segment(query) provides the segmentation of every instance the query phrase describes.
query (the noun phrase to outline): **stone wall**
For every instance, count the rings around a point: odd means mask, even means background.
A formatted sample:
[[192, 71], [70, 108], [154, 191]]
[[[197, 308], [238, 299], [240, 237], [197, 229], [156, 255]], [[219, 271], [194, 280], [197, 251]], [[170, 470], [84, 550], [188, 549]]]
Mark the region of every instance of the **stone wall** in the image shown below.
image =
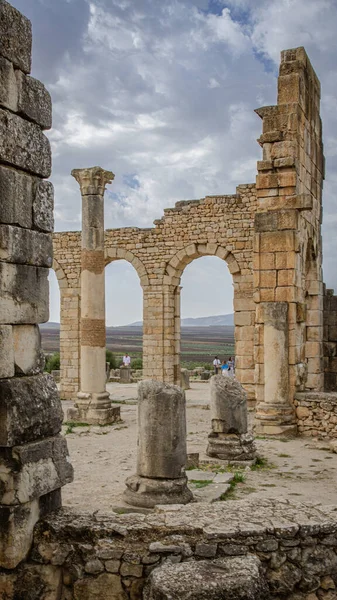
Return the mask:
[[186, 562], [223, 558], [241, 557], [244, 562], [250, 554], [257, 557], [261, 563], [261, 571], [269, 588], [269, 599], [304, 600], [331, 599], [336, 597], [337, 571], [337, 526], [336, 507], [314, 506], [310, 504], [290, 504], [284, 500], [260, 500], [249, 500], [218, 502], [211, 505], [197, 504], [185, 506], [162, 506], [150, 515], [136, 514], [79, 514], [69, 511], [61, 511], [41, 521], [35, 529], [34, 542], [29, 561], [21, 566], [17, 573], [0, 573], [0, 589], [7, 591], [6, 600], [22, 597], [22, 590], [31, 589], [29, 600], [41, 600], [61, 598], [65, 600], [90, 600], [101, 598], [108, 600], [141, 600], [143, 586], [151, 571], [168, 561], [174, 564]]
[[[253, 340], [254, 316], [252, 261], [253, 223], [256, 208], [255, 185], [239, 185], [236, 195], [209, 197], [203, 199], [177, 203], [175, 208], [165, 210], [163, 218], [155, 221], [155, 227], [151, 229], [125, 228], [105, 231], [105, 249], [106, 265], [115, 260], [124, 259], [131, 263], [138, 273], [143, 291], [143, 320], [144, 377], [180, 383], [180, 281], [184, 268], [193, 260], [203, 256], [216, 256], [225, 261], [233, 277], [234, 297], [237, 376], [245, 386], [250, 398], [254, 398]], [[79, 328], [81, 259], [80, 255], [81, 233], [77, 232], [54, 233], [54, 267], [60, 284], [61, 302], [61, 397], [73, 399], [78, 390], [80, 333]]]
[[60, 487], [72, 480], [72, 469], [69, 462], [66, 441], [60, 435], [63, 414], [56, 386], [52, 377], [43, 374], [44, 364], [38, 324], [49, 320], [49, 296], [48, 273], [52, 263], [53, 186], [43, 178], [49, 177], [51, 169], [51, 155], [49, 143], [42, 131], [51, 127], [51, 102], [49, 94], [41, 83], [29, 76], [31, 61], [31, 23], [5, 1], [0, 1], [0, 288], [0, 557], [0, 568], [13, 569], [25, 558], [30, 548], [34, 526], [40, 517], [61, 504]]
[[295, 403], [298, 428], [299, 433], [305, 436], [318, 436], [321, 438], [337, 438], [337, 394], [332, 392], [306, 392], [295, 394], [294, 405]]
[[324, 297], [324, 389], [327, 391], [333, 391], [337, 390], [337, 296], [333, 296], [333, 290], [326, 290]]

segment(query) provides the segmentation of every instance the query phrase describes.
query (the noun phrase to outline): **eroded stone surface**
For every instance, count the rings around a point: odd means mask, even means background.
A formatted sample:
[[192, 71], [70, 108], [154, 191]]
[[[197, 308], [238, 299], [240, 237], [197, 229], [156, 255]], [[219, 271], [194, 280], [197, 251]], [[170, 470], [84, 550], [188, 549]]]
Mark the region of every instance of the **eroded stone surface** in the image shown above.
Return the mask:
[[224, 558], [205, 561], [192, 562], [176, 565], [167, 563], [157, 568], [151, 573], [144, 590], [144, 600], [186, 600], [192, 598], [196, 600], [226, 600], [230, 598], [234, 600], [261, 600], [269, 598], [269, 592], [267, 584], [262, 574], [261, 562], [254, 556], [247, 556], [243, 558]]
[[0, 5], [0, 55], [5, 57], [13, 63], [18, 68], [26, 73], [30, 73], [31, 63], [31, 57], [32, 37], [31, 24], [29, 20], [5, 0], [1, 0]]
[[56, 385], [52, 377], [48, 375], [38, 375], [31, 377], [23, 377], [0, 380], [0, 445], [6, 447], [30, 442], [45, 437], [52, 436], [60, 432], [63, 418], [63, 413]]
[[34, 227], [45, 232], [52, 232], [54, 228], [54, 189], [50, 181], [38, 181], [33, 203], [33, 217]]
[[41, 82], [17, 70], [16, 75], [18, 90], [18, 99], [17, 110], [30, 120], [40, 125], [42, 129], [50, 129], [52, 124], [52, 113], [51, 98], [49, 93]]
[[49, 317], [49, 292], [48, 269], [46, 268], [27, 265], [7, 263], [0, 263], [0, 323], [38, 323], [47, 322]]
[[32, 206], [33, 196], [34, 178], [24, 173], [18, 172], [3, 165], [0, 165], [0, 192], [2, 200], [0, 204], [0, 222], [15, 225], [27, 228], [32, 228]]
[[222, 375], [216, 375], [211, 378], [210, 386], [211, 394], [211, 400], [210, 404], [211, 410], [212, 430], [219, 433], [240, 434], [247, 432], [247, 405], [246, 392], [238, 381], [231, 377], [226, 377]]

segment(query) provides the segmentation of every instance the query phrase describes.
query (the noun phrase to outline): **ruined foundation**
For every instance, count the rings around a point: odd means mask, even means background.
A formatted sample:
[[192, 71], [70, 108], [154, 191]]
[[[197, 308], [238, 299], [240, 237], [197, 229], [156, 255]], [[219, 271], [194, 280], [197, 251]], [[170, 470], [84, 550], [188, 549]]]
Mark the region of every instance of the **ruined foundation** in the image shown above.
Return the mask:
[[135, 506], [151, 508], [158, 504], [185, 504], [191, 501], [193, 497], [187, 486], [187, 479], [185, 473], [185, 466], [187, 457], [186, 448], [186, 429], [185, 394], [179, 387], [154, 381], [144, 381], [139, 384], [138, 391], [138, 439], [137, 462], [137, 474], [128, 478], [126, 482], [127, 489], [124, 494], [126, 502]]
[[248, 433], [247, 408], [247, 401], [246, 394], [240, 383], [230, 376], [216, 375], [211, 378], [210, 386], [211, 398], [210, 406], [211, 410], [211, 415], [212, 431], [208, 437], [208, 444], [206, 452], [208, 456], [217, 458], [228, 461], [229, 464], [245, 465], [254, 464], [256, 457], [256, 451], [253, 434]]

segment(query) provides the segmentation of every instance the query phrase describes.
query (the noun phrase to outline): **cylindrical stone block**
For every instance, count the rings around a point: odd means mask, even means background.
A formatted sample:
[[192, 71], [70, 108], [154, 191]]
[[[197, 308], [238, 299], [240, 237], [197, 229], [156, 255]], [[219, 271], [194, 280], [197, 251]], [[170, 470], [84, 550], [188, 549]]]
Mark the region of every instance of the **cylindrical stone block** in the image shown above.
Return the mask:
[[138, 448], [137, 474], [141, 477], [174, 479], [182, 476], [186, 462], [186, 412], [185, 393], [180, 387], [155, 381], [143, 381], [139, 383], [138, 394], [138, 429], [139, 433]]
[[277, 404], [280, 403], [289, 404], [289, 385], [288, 352], [288, 304], [285, 302], [269, 302], [264, 304], [264, 357], [265, 403]]

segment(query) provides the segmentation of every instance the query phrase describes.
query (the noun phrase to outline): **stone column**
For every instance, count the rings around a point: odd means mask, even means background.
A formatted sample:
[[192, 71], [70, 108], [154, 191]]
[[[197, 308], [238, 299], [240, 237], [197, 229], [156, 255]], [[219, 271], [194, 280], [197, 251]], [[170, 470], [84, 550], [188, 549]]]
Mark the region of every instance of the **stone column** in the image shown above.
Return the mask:
[[[181, 341], [181, 294], [182, 286], [177, 286], [175, 290], [174, 297], [174, 324], [175, 332], [174, 330], [175, 344], [174, 369], [174, 383], [177, 385], [181, 385], [181, 370], [180, 363]], [[189, 389], [189, 387], [185, 388], [182, 386], [184, 390], [185, 389]]]
[[48, 273], [52, 265], [53, 185], [45, 179], [51, 174], [51, 154], [49, 141], [42, 131], [51, 127], [51, 98], [43, 84], [29, 76], [31, 64], [31, 22], [7, 2], [0, 2], [0, 188], [1, 192], [0, 209], [0, 565], [1, 575], [0, 598], [15, 596], [13, 571], [29, 554], [35, 523], [47, 513], [61, 506], [61, 487], [73, 479], [65, 438], [60, 435], [63, 415], [59, 395], [53, 378], [44, 372], [44, 361], [38, 324], [47, 322], [49, 317], [49, 294]]
[[211, 394], [211, 400], [210, 404], [211, 412], [212, 431], [208, 437], [207, 455], [213, 457], [228, 461], [229, 464], [238, 465], [249, 465], [254, 463], [256, 459], [256, 450], [253, 435], [248, 432], [247, 395], [240, 383], [234, 378], [220, 374], [212, 377], [210, 386]]
[[112, 407], [109, 394], [106, 390], [106, 365], [105, 348], [106, 344], [105, 323], [105, 288], [104, 229], [104, 197], [105, 185], [114, 179], [114, 174], [99, 167], [84, 169], [73, 169], [72, 175], [80, 185], [82, 197], [82, 239], [81, 262], [81, 347], [80, 390], [77, 395], [76, 408], [68, 410], [68, 419], [93, 424], [108, 424], [114, 422], [119, 416], [119, 407]]
[[186, 448], [186, 404], [184, 391], [177, 386], [154, 381], [141, 381], [138, 388], [138, 441], [137, 474], [128, 478], [126, 482], [127, 488], [123, 496], [128, 504], [150, 508], [158, 504], [185, 504], [191, 501], [193, 497], [187, 486], [187, 479], [185, 473], [185, 466], [187, 457]]
[[264, 401], [258, 405], [256, 415], [256, 433], [261, 434], [273, 434], [280, 435], [296, 433], [296, 429], [294, 408], [289, 403], [289, 375], [288, 364], [289, 360], [288, 329], [288, 302], [266, 302], [261, 304], [262, 318], [264, 325], [263, 337], [264, 357]]

